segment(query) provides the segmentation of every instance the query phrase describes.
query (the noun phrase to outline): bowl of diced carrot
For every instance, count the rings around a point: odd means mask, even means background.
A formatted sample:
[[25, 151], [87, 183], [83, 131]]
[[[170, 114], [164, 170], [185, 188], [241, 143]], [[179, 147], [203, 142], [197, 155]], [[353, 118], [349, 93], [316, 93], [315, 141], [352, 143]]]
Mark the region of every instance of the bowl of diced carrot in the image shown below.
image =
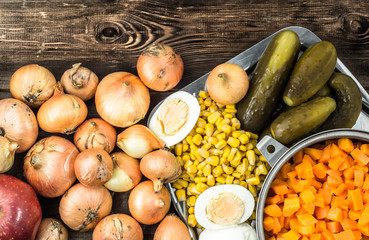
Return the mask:
[[309, 240], [346, 240], [369, 239], [369, 132], [347, 129], [340, 129], [323, 132], [313, 135], [301, 141], [290, 148], [285, 152], [271, 169], [260, 192], [257, 206], [256, 227], [259, 240]]

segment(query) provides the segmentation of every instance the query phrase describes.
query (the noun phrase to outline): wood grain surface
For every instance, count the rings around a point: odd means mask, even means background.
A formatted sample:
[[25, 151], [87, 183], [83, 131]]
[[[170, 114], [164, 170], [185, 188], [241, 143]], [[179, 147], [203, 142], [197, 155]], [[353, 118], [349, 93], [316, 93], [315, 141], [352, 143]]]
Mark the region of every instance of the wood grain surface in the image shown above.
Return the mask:
[[[367, 0], [340, 0], [314, 1], [296, 0], [282, 1], [268, 0], [264, 1], [220, 0], [189, 0], [185, 1], [155, 0], [129, 0], [125, 1], [113, 0], [0, 0], [0, 98], [12, 97], [8, 91], [10, 76], [21, 66], [35, 62], [47, 68], [59, 79], [63, 73], [75, 63], [81, 62], [96, 73], [100, 79], [112, 72], [125, 71], [137, 74], [136, 63], [139, 55], [145, 47], [154, 42], [168, 43], [183, 58], [185, 69], [182, 81], [170, 92], [162, 93], [151, 91], [151, 108], [167, 95], [185, 86], [211, 70], [217, 65], [226, 61], [282, 28], [289, 26], [300, 26], [310, 29], [323, 40], [331, 41], [335, 45], [339, 58], [369, 92], [369, 4]], [[44, 217], [58, 217], [58, 209], [59, 199], [40, 199], [43, 209]], [[129, 193], [114, 195], [113, 212], [129, 213], [127, 203]], [[23, 155], [19, 154], [13, 167], [9, 173], [23, 179], [22, 164]], [[142, 225], [146, 239], [152, 239], [157, 225], [149, 226]], [[70, 231], [70, 239], [91, 239], [91, 233], [81, 233]], [[94, 100], [87, 102], [90, 109], [89, 118], [98, 116], [94, 107]], [[49, 135], [41, 132], [39, 138]]]

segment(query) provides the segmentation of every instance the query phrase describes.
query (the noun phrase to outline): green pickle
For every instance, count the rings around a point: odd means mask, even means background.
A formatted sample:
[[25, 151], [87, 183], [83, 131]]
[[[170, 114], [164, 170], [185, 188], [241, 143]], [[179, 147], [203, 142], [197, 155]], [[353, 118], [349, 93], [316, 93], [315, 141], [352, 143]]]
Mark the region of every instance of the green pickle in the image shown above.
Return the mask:
[[283, 101], [289, 106], [296, 106], [308, 100], [314, 95], [327, 83], [335, 68], [337, 60], [337, 53], [333, 44], [327, 41], [321, 41], [309, 47], [301, 56], [294, 67], [283, 94]]
[[336, 108], [336, 102], [333, 98], [329, 97], [318, 97], [292, 108], [287, 111], [282, 113], [271, 123], [270, 130], [273, 137], [282, 144], [289, 145], [306, 136], [310, 134], [325, 122], [329, 116]]
[[283, 91], [296, 60], [300, 49], [300, 40], [298, 36], [295, 32], [289, 30], [285, 30], [278, 33], [271, 41], [262, 55], [250, 77], [250, 87], [246, 95], [237, 105], [237, 118], [241, 121], [242, 128], [255, 133], [259, 133], [268, 125], [270, 120], [282, 98]]
[[335, 111], [331, 114], [325, 123], [320, 127], [320, 131], [331, 129], [340, 128], [352, 128], [356, 122], [362, 109], [362, 96], [358, 87], [354, 80], [350, 77], [342, 73], [334, 73], [331, 77], [328, 82], [329, 87], [332, 89], [337, 103], [337, 107]]

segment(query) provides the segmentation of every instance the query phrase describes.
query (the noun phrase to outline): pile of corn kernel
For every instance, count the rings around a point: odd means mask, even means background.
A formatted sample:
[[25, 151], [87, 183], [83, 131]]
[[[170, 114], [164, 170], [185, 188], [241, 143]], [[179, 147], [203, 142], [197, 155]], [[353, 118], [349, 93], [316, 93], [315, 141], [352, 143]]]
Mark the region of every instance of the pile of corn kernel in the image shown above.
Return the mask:
[[[179, 201], [187, 200], [188, 222], [188, 226], [202, 228], [197, 222], [194, 213], [194, 208], [197, 197], [208, 188], [215, 185], [224, 184], [237, 184], [245, 187], [252, 193], [256, 202], [258, 193], [270, 167], [266, 160], [255, 147], [257, 143], [258, 136], [256, 134], [242, 130], [240, 122], [236, 117], [236, 105], [221, 105], [212, 100], [207, 92], [201, 90], [198, 99], [201, 109], [200, 116], [196, 124], [190, 133], [184, 140], [172, 147], [175, 154], [182, 167], [182, 174], [180, 178], [172, 184], [176, 191], [176, 196]], [[255, 210], [249, 220], [255, 219]]]

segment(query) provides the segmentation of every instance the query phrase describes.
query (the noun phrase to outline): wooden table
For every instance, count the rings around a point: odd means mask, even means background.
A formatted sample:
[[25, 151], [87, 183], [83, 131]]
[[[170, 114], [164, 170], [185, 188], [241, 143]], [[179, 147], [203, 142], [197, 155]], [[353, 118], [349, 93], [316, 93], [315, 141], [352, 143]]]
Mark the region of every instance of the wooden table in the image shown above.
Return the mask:
[[[81, 62], [96, 73], [100, 79], [112, 72], [125, 71], [137, 74], [136, 63], [139, 55], [146, 46], [154, 42], [162, 42], [170, 45], [182, 56], [185, 67], [183, 78], [176, 88], [166, 93], [151, 92], [151, 108], [166, 96], [190, 83], [211, 70], [217, 65], [226, 61], [280, 29], [289, 26], [297, 25], [310, 29], [322, 39], [332, 42], [337, 49], [338, 56], [363, 86], [367, 90], [369, 90], [369, 6], [368, 0], [314, 1], [279, 1], [269, 0], [263, 1], [219, 0], [209, 1], [133, 0], [126, 1], [112, 0], [1, 0], [0, 5], [0, 98], [12, 97], [9, 92], [9, 80], [14, 71], [25, 64], [36, 63], [48, 68], [59, 79], [65, 70], [71, 67], [74, 63]], [[58, 204], [60, 199], [40, 199], [43, 209], [44, 217], [58, 217]], [[114, 195], [113, 211], [128, 213], [127, 206], [128, 193]], [[13, 167], [9, 173], [23, 179], [22, 167], [24, 154], [19, 154]], [[152, 239], [157, 225], [149, 226], [142, 225], [146, 239]], [[70, 231], [70, 239], [91, 239], [91, 233], [79, 233]], [[86, 103], [90, 106], [89, 118], [98, 116], [92, 100]], [[45, 137], [47, 133], [41, 132], [39, 138]]]

